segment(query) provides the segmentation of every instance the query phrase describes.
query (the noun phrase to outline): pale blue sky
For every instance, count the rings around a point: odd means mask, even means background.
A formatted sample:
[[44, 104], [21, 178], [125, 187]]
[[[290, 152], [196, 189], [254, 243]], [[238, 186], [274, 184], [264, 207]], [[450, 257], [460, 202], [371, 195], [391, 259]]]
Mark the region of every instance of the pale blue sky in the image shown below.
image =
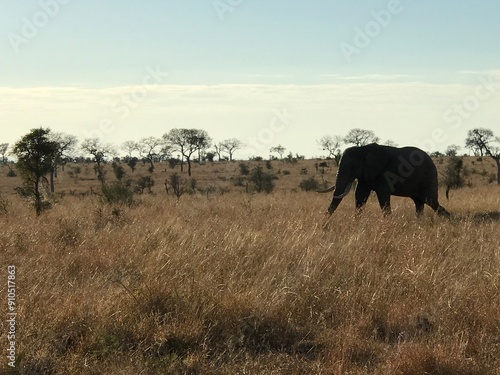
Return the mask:
[[[500, 63], [500, 2], [492, 0], [466, 1], [393, 0], [389, 1], [306, 0], [190, 0], [136, 1], [26, 0], [21, 2], [3, 2], [0, 8], [0, 121], [6, 141], [13, 142], [31, 127], [43, 125], [81, 136], [96, 134], [102, 120], [111, 120], [115, 127], [100, 132], [106, 140], [116, 143], [141, 136], [161, 135], [173, 127], [193, 126], [207, 129], [215, 140], [233, 136], [246, 140], [265, 133], [276, 111], [285, 109], [294, 116], [286, 128], [247, 153], [267, 154], [268, 148], [278, 143], [295, 152], [321, 155], [314, 141], [324, 134], [345, 134], [352, 126], [374, 130], [383, 140], [389, 138], [401, 144], [421, 144], [436, 129], [445, 128], [449, 138], [436, 144], [437, 149], [444, 149], [448, 143], [462, 143], [467, 130], [475, 126], [489, 127], [499, 133]], [[476, 103], [469, 101], [469, 110], [461, 114], [461, 125], [449, 130], [445, 114], [475, 94], [477, 86], [488, 77], [493, 88]], [[140, 87], [152, 70], [162, 71], [161, 75], [140, 99], [126, 103], [128, 111], [123, 110], [124, 97]], [[372, 34], [366, 46], [355, 45], [357, 30]], [[351, 45], [359, 51], [347, 60], [341, 45]], [[228, 12], [220, 13], [225, 5]]]

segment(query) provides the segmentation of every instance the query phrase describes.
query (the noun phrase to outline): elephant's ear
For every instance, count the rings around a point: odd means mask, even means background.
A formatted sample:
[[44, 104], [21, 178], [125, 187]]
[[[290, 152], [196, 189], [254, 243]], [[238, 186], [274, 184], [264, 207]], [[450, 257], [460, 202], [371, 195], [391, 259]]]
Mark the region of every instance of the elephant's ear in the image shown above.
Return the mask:
[[388, 153], [384, 149], [378, 148], [373, 148], [366, 153], [365, 160], [365, 166], [364, 177], [369, 181], [375, 180], [384, 173], [389, 163], [390, 159]]

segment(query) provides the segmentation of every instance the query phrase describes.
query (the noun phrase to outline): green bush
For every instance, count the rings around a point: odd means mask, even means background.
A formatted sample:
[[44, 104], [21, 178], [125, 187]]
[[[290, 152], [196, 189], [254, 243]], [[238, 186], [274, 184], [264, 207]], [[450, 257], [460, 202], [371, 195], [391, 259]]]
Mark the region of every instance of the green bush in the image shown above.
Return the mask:
[[150, 176], [143, 176], [138, 179], [136, 187], [136, 192], [138, 192], [143, 195], [145, 189], [148, 189], [148, 193], [152, 193], [152, 187], [153, 187], [155, 183], [154, 179]]
[[111, 184], [104, 184], [102, 187], [102, 199], [104, 203], [112, 205], [114, 204], [125, 205], [129, 206], [133, 204], [133, 192], [129, 185], [121, 182], [115, 182]]
[[115, 175], [116, 179], [120, 181], [124, 178], [125, 174], [125, 171], [123, 167], [121, 164], [114, 162], [112, 164], [112, 168]]
[[240, 174], [245, 176], [250, 174], [250, 170], [247, 164], [242, 162], [240, 163], [239, 164]]
[[446, 187], [446, 194], [447, 200], [449, 197], [449, 191], [452, 189], [457, 189], [463, 187], [465, 182], [463, 176], [463, 158], [455, 156], [450, 156], [444, 172], [444, 183]]
[[264, 172], [262, 166], [257, 166], [259, 167], [254, 168], [251, 174], [250, 179], [254, 186], [255, 191], [260, 192], [270, 193], [274, 190], [275, 185], [273, 180], [277, 178], [275, 175], [268, 173]]
[[319, 186], [319, 183], [312, 177], [310, 177], [310, 178], [302, 180], [299, 184], [299, 187], [304, 191], [310, 191], [314, 190], [314, 191], [318, 190]]

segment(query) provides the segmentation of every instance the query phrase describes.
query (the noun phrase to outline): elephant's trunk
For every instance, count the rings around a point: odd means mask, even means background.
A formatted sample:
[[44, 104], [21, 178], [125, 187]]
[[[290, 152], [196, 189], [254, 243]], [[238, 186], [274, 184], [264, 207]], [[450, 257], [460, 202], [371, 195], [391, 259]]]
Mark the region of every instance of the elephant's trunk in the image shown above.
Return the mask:
[[337, 176], [336, 183], [332, 200], [330, 205], [328, 209], [328, 213], [331, 214], [334, 212], [344, 197], [347, 196], [351, 189], [353, 183], [352, 179], [351, 182], [344, 174], [340, 173]]

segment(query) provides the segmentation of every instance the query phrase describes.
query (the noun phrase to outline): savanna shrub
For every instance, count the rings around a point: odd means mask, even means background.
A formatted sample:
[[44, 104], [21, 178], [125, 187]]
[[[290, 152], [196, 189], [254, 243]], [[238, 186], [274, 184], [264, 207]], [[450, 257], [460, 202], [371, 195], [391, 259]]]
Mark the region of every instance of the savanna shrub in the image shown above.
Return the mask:
[[104, 203], [112, 205], [114, 204], [127, 205], [129, 206], [133, 204], [133, 192], [129, 185], [121, 182], [116, 182], [109, 184], [102, 184], [102, 199]]
[[155, 183], [154, 179], [150, 176], [143, 176], [138, 179], [136, 187], [136, 192], [143, 193], [145, 189], [148, 189], [148, 193], [152, 193], [152, 187], [153, 187]]
[[240, 163], [239, 164], [240, 174], [243, 175], [249, 175], [250, 171], [250, 170], [247, 164], [242, 162]]
[[302, 180], [299, 184], [299, 187], [302, 189], [300, 190], [307, 191], [318, 190], [319, 187], [319, 183], [313, 178], [315, 177], [310, 177], [310, 178]]
[[114, 162], [112, 164], [112, 168], [115, 175], [116, 179], [120, 181], [124, 178], [125, 174], [125, 171], [123, 167], [121, 164]]
[[273, 180], [277, 178], [275, 175], [268, 173], [264, 172], [262, 166], [257, 166], [259, 167], [254, 168], [250, 176], [250, 181], [253, 183], [255, 191], [260, 192], [270, 193], [274, 190], [275, 185]]

